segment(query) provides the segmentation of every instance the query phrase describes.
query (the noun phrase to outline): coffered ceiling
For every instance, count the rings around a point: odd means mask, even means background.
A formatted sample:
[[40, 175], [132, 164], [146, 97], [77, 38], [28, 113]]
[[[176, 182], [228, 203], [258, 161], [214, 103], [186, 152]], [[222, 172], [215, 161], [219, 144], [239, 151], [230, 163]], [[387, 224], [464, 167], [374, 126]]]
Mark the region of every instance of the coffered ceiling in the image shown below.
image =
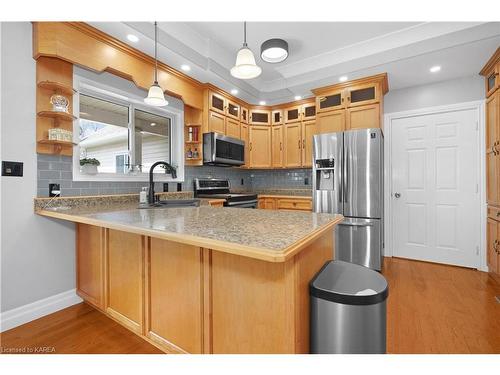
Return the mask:
[[[312, 96], [311, 89], [338, 82], [339, 77], [344, 75], [351, 79], [386, 71], [389, 76], [389, 86], [391, 90], [438, 81], [477, 74], [488, 58], [500, 44], [500, 23], [462, 22], [248, 22], [247, 27], [247, 41], [263, 71], [262, 75], [255, 79], [244, 81], [236, 79], [230, 75], [229, 70], [234, 65], [236, 53], [243, 43], [243, 22], [159, 22], [159, 60], [177, 69], [186, 63], [191, 69], [187, 74], [203, 82], [210, 82], [229, 92], [233, 89], [239, 90], [237, 96], [254, 105], [263, 99], [268, 105], [291, 101], [297, 95], [304, 97]], [[146, 22], [98, 22], [91, 25], [152, 56], [154, 31], [153, 24]], [[289, 42], [289, 56], [283, 63], [269, 64], [260, 59], [260, 44], [269, 38], [282, 38]], [[431, 75], [429, 67], [440, 64], [442, 70]], [[135, 43], [128, 41], [128, 34], [136, 35], [139, 40]]]

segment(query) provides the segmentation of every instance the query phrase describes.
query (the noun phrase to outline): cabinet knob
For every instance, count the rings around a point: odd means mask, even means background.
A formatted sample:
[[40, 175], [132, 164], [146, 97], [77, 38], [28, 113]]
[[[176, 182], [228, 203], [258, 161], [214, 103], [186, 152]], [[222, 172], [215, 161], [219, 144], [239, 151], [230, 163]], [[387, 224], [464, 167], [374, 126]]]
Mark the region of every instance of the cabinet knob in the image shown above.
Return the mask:
[[298, 143], [298, 147], [300, 150], [301, 146], [301, 140], [299, 140]]

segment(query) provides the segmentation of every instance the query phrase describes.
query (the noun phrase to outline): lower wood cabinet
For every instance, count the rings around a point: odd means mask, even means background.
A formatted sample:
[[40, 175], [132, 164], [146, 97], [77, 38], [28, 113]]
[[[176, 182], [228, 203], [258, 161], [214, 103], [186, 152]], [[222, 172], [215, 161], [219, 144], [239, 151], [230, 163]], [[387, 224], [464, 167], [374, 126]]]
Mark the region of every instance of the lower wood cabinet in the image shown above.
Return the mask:
[[105, 262], [106, 272], [106, 277], [105, 281], [106, 291], [106, 299], [105, 308], [106, 312], [132, 330], [138, 333], [142, 333], [144, 321], [143, 299], [145, 291], [143, 282], [144, 274], [145, 241], [145, 237], [136, 234], [114, 230], [107, 230], [106, 243], [107, 241]]
[[301, 211], [312, 211], [312, 199], [304, 197], [296, 196], [269, 196], [264, 195], [258, 197], [258, 209], [276, 209], [280, 210]]
[[270, 168], [272, 165], [272, 160], [271, 153], [272, 155], [271, 134], [271, 126], [257, 126], [253, 125], [249, 127], [249, 153], [250, 167], [255, 168]]
[[151, 238], [148, 251], [147, 262], [146, 280], [148, 301], [145, 305], [149, 311], [146, 326], [146, 334], [150, 339], [167, 348], [176, 351], [183, 351], [196, 354], [203, 353], [203, 334], [202, 330], [203, 312], [202, 288], [203, 284], [203, 270], [202, 255], [203, 249], [197, 247], [159, 239]]
[[487, 232], [487, 263], [489, 271], [495, 274], [500, 275], [500, 208], [488, 207]]

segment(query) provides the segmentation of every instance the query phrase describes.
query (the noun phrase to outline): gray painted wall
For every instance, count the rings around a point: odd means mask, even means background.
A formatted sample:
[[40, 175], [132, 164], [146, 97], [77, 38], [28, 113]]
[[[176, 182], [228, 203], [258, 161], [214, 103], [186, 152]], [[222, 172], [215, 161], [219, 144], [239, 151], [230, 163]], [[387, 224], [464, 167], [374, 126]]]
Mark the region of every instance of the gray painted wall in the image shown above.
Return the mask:
[[417, 86], [391, 91], [384, 97], [384, 113], [389, 113], [416, 109], [444, 105], [480, 100], [485, 98], [484, 89], [484, 78], [478, 75], [468, 77], [464, 77], [425, 85]]
[[32, 56], [32, 27], [30, 22], [15, 23], [1, 22], [1, 108], [1, 160], [24, 161], [24, 177], [1, 177], [1, 301], [0, 308], [2, 312], [75, 288], [75, 245], [74, 224], [38, 217], [33, 212], [33, 199], [36, 195], [37, 169], [37, 161], [35, 139], [35, 62]]

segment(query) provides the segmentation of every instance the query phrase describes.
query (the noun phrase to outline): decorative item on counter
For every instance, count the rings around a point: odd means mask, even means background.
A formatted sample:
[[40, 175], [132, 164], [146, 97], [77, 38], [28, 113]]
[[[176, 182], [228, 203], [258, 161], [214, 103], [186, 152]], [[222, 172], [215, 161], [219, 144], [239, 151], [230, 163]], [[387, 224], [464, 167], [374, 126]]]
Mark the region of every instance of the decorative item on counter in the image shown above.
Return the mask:
[[140, 196], [139, 202], [141, 205], [149, 203], [148, 202], [148, 192], [149, 188], [147, 187], [142, 187], [141, 192], [140, 190], [139, 198]]
[[98, 173], [98, 169], [97, 168], [100, 164], [100, 163], [97, 159], [93, 158], [85, 158], [80, 160], [81, 171], [83, 174], [94, 175]]
[[188, 149], [186, 157], [189, 159], [193, 158], [193, 153], [190, 147], [189, 150]]
[[73, 138], [73, 133], [70, 131], [64, 129], [58, 128], [53, 128], [48, 130], [48, 140], [56, 140], [61, 141], [72, 142]]
[[198, 159], [199, 157], [199, 153], [196, 147], [193, 153], [192, 152], [192, 156], [194, 159]]
[[53, 111], [57, 112], [61, 112], [68, 113], [69, 102], [67, 98], [64, 96], [59, 94], [55, 94], [50, 97], [50, 103], [51, 103], [53, 107]]
[[188, 141], [191, 142], [193, 141], [193, 127], [189, 126], [191, 127], [188, 127]]

